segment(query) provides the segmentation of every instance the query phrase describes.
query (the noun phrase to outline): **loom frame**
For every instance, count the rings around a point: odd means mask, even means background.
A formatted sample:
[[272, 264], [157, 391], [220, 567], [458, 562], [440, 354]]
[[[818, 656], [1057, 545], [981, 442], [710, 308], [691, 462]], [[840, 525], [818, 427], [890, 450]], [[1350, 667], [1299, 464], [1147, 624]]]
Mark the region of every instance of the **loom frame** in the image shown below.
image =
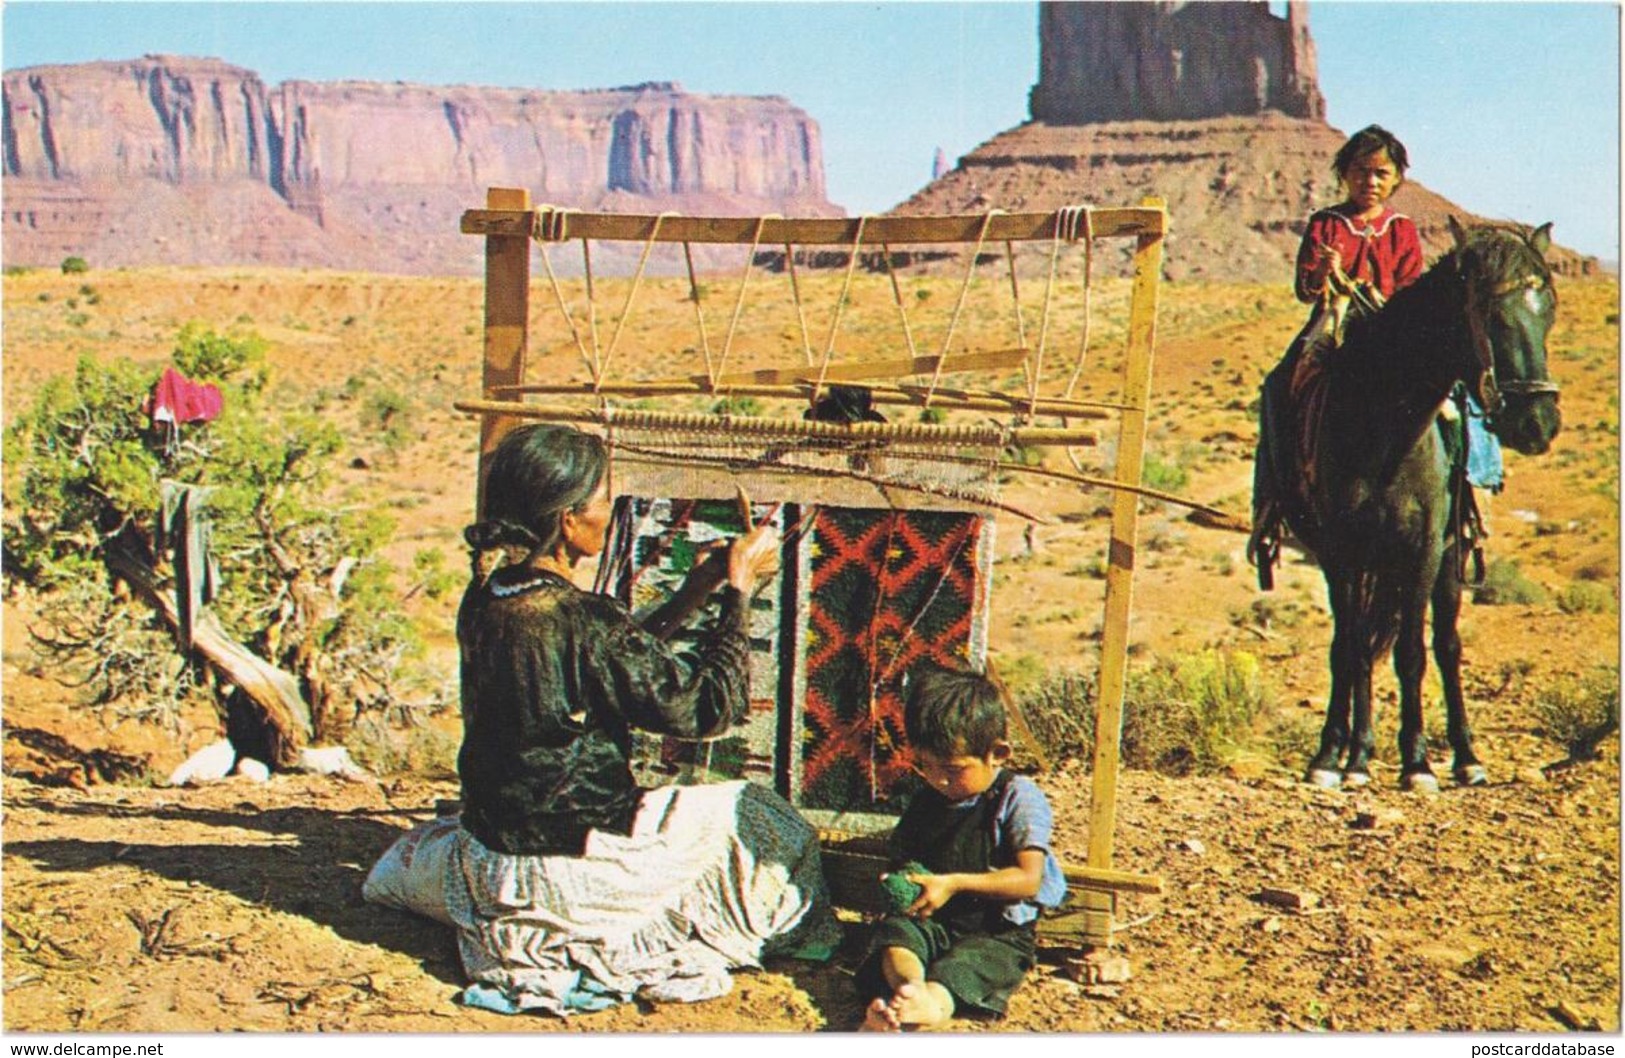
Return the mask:
[[[597, 401], [614, 394], [701, 393], [787, 397], [816, 396], [827, 377], [807, 371], [695, 377], [654, 386], [640, 384], [532, 385], [524, 380], [529, 345], [532, 252], [536, 241], [591, 240], [656, 243], [711, 244], [804, 246], [854, 250], [867, 237], [870, 245], [1019, 243], [1054, 240], [1059, 218], [1053, 211], [921, 217], [807, 218], [726, 218], [588, 213], [533, 206], [528, 189], [489, 187], [485, 206], [462, 214], [460, 231], [485, 239], [482, 393], [479, 399], [455, 402], [457, 410], [478, 416], [481, 426], [475, 510], [483, 510], [487, 462], [504, 435], [527, 419], [607, 423], [604, 413], [589, 406], [535, 405], [523, 399], [532, 394], [585, 397]], [[1161, 893], [1161, 878], [1118, 869], [1113, 862], [1120, 752], [1140, 499], [1145, 494], [1185, 502], [1144, 488], [1142, 474], [1167, 214], [1163, 200], [1149, 197], [1136, 207], [1087, 209], [1085, 239], [1135, 239], [1120, 403], [1110, 404], [939, 391], [935, 381], [947, 366], [947, 353], [909, 365], [935, 374], [922, 402], [958, 407], [1118, 420], [1115, 464], [1110, 478], [1076, 476], [1080, 483], [1112, 489], [1087, 862], [1066, 868], [1070, 892], [1066, 906], [1042, 922], [1040, 932], [1090, 948], [1110, 947], [1118, 892]], [[824, 830], [833, 887], [847, 873], [867, 871], [877, 851], [867, 836]], [[1068, 445], [1093, 444], [1092, 433], [1027, 427], [1024, 443]], [[921, 405], [921, 387], [876, 385], [876, 400]], [[792, 425], [756, 426], [719, 416], [722, 431], [737, 426], [795, 432]]]

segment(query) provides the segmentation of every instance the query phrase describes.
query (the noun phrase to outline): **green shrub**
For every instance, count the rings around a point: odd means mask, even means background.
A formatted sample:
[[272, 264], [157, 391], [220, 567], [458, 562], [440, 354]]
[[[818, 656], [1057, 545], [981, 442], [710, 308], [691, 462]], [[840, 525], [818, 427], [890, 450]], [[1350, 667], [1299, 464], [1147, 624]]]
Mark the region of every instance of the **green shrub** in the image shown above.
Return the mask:
[[397, 455], [413, 440], [415, 415], [413, 402], [405, 394], [390, 388], [378, 388], [369, 393], [361, 408], [361, 425], [390, 455]]
[[1148, 453], [1142, 465], [1142, 485], [1161, 492], [1176, 493], [1188, 484], [1189, 472], [1177, 462], [1164, 461], [1157, 453]]
[[[1255, 724], [1267, 701], [1257, 660], [1251, 653], [1210, 651], [1155, 661], [1149, 668], [1129, 673], [1124, 692], [1121, 755], [1124, 767], [1151, 768], [1177, 774], [1216, 770], [1258, 743]], [[1068, 757], [1093, 760], [1097, 690], [1094, 676], [1061, 672], [1016, 695], [1022, 713], [1046, 752], [1055, 760]]]
[[223, 337], [201, 327], [188, 327], [177, 344], [175, 362], [205, 377], [217, 371], [225, 408], [217, 421], [182, 427], [183, 444], [152, 428], [139, 409], [159, 372], [120, 359], [106, 364], [86, 355], [71, 375], [47, 379], [30, 408], [15, 418], [5, 433], [6, 515], [2, 530], [6, 584], [27, 583], [59, 605], [36, 632], [53, 670], [90, 688], [92, 703], [120, 711], [165, 698], [174, 704], [187, 687], [174, 676], [177, 667], [172, 638], [155, 630], [151, 612], [138, 597], [112, 595], [106, 560], [115, 552], [164, 559], [155, 534], [160, 479], [203, 487], [221, 579], [211, 609], [230, 635], [300, 680], [320, 738], [341, 737], [351, 718], [392, 701], [390, 688], [421, 653], [421, 639], [401, 611], [391, 569], [378, 554], [394, 527], [376, 508], [335, 505], [328, 485], [344, 436], [331, 419], [269, 403], [260, 394], [264, 379], [251, 371], [260, 339]]
[[753, 397], [744, 396], [742, 397], [725, 397], [715, 402], [711, 408], [711, 414], [736, 416], [757, 417], [762, 416], [763, 410], [760, 401]]
[[1594, 746], [1601, 738], [1618, 729], [1621, 691], [1619, 669], [1614, 666], [1598, 669], [1584, 677], [1562, 676], [1537, 693], [1535, 703], [1536, 733], [1573, 750], [1576, 746]]
[[197, 320], [184, 325], [178, 335], [172, 353], [172, 361], [181, 373], [197, 381], [217, 383], [232, 379], [237, 386], [255, 393], [263, 391], [268, 375], [266, 364], [266, 342], [256, 332], [219, 333]]
[[1480, 605], [1537, 605], [1546, 603], [1548, 596], [1544, 587], [1526, 577], [1515, 560], [1507, 559], [1496, 559], [1489, 564], [1483, 584], [1474, 588], [1473, 601]]
[[1609, 613], [1615, 608], [1615, 599], [1612, 591], [1606, 584], [1584, 579], [1572, 582], [1558, 593], [1555, 600], [1558, 607], [1564, 614], [1599, 613]]
[[70, 256], [61, 261], [61, 273], [66, 274], [80, 274], [89, 272], [89, 265], [83, 257], [77, 256]]
[[438, 548], [425, 548], [417, 551], [413, 557], [413, 570], [422, 591], [432, 599], [439, 599], [462, 586], [466, 579], [466, 575], [447, 568], [445, 553]]

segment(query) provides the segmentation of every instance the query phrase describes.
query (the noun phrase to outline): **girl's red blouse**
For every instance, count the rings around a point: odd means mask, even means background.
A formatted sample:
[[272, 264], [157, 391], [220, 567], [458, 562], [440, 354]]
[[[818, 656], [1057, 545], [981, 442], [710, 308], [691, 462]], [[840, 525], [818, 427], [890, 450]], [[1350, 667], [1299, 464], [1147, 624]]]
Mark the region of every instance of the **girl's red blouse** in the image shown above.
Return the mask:
[[1408, 217], [1387, 208], [1371, 223], [1353, 221], [1339, 206], [1315, 212], [1310, 218], [1298, 253], [1295, 292], [1300, 301], [1308, 303], [1319, 299], [1320, 291], [1311, 286], [1315, 246], [1320, 243], [1339, 250], [1344, 271], [1352, 280], [1369, 282], [1386, 298], [1415, 281], [1423, 271], [1423, 252], [1415, 223]]

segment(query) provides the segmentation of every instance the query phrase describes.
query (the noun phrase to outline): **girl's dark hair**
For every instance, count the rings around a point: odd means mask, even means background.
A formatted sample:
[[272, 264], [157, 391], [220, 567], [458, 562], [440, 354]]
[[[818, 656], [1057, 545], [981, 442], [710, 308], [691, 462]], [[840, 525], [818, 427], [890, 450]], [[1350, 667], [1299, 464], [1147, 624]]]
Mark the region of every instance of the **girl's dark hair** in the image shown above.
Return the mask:
[[1408, 168], [1408, 157], [1405, 147], [1395, 135], [1379, 125], [1372, 124], [1353, 134], [1338, 151], [1331, 166], [1340, 179], [1356, 161], [1378, 151], [1386, 151], [1402, 177]]
[[1007, 733], [1005, 690], [995, 676], [925, 663], [909, 672], [905, 694], [904, 727], [910, 745], [942, 757], [964, 754], [980, 757], [990, 753], [996, 744], [1005, 740]]
[[608, 464], [607, 450], [601, 438], [562, 424], [539, 424], [519, 428], [504, 436], [490, 460], [484, 488], [484, 520], [465, 529], [464, 538], [476, 552], [511, 546], [533, 551], [552, 549], [559, 541], [563, 511], [580, 508], [595, 493], [605, 476]]

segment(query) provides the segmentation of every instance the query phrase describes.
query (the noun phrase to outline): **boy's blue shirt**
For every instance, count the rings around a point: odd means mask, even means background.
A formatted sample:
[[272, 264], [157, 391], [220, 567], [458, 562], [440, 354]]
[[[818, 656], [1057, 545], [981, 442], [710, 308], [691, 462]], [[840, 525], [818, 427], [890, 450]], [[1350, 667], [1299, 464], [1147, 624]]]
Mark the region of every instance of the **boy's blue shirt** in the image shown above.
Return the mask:
[[[1059, 863], [1052, 850], [1053, 813], [1040, 787], [1029, 777], [1014, 774], [1004, 788], [1002, 803], [998, 805], [993, 830], [994, 841], [1012, 864], [1016, 853], [1025, 848], [1041, 848], [1045, 854], [1039, 890], [1036, 899], [1010, 902], [1004, 907], [1003, 917], [1013, 924], [1021, 925], [1036, 920], [1041, 907], [1057, 907], [1066, 896], [1066, 882]], [[997, 786], [996, 782], [988, 791], [947, 806], [954, 813], [973, 811]], [[891, 841], [895, 850], [898, 836], [895, 830]]]

